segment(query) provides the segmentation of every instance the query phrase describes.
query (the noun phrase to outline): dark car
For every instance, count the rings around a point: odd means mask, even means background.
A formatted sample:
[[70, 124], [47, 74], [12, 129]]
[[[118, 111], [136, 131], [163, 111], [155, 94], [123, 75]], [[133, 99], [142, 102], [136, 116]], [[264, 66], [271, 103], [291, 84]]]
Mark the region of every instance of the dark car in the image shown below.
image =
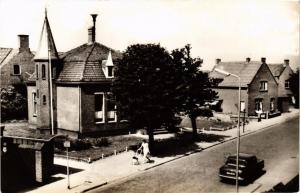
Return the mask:
[[[264, 160], [257, 159], [255, 155], [243, 153], [239, 153], [239, 173], [238, 178], [239, 182], [245, 182], [245, 183], [249, 182], [263, 172], [264, 164]], [[236, 155], [230, 155], [232, 156], [228, 156], [226, 161], [224, 165], [219, 169], [219, 176], [223, 181], [226, 180], [236, 180]]]

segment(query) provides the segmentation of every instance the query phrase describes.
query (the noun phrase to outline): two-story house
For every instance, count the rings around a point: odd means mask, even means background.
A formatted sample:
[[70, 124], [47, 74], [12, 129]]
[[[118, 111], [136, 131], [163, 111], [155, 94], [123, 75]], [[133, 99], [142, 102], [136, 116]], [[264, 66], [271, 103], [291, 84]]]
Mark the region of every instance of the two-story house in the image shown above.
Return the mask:
[[289, 60], [285, 58], [284, 63], [280, 64], [268, 64], [269, 67], [273, 75], [277, 81], [278, 83], [278, 110], [282, 112], [288, 112], [292, 99], [293, 92], [290, 90], [290, 84], [289, 80], [290, 76], [294, 73], [289, 64]]
[[65, 53], [60, 58], [57, 52], [48, 19], [46, 14], [41, 37], [41, 42], [34, 58], [35, 66], [35, 72], [28, 82], [28, 114], [30, 126], [38, 129], [42, 132], [54, 132], [66, 134], [76, 137], [96, 132], [102, 134], [111, 132], [122, 129], [121, 125], [116, 113], [116, 107], [114, 99], [110, 91], [110, 89], [114, 76], [114, 65], [122, 55], [121, 53], [96, 42], [96, 15], [92, 15], [94, 25], [88, 29], [88, 42]]
[[223, 62], [219, 59], [216, 60], [216, 64], [213, 69], [210, 73], [210, 77], [220, 79], [222, 80], [219, 84], [214, 90], [218, 92], [219, 99], [222, 103], [221, 108], [224, 113], [233, 114], [238, 114], [238, 93], [239, 83], [238, 78], [231, 75], [226, 76], [226, 75], [219, 73], [216, 69], [220, 69], [229, 73], [239, 76], [241, 81], [241, 99], [240, 103], [241, 111], [245, 111], [246, 115], [251, 115], [255, 116], [259, 114], [266, 113], [270, 114], [277, 111], [278, 89], [278, 84], [276, 80], [272, 74], [266, 62], [266, 58], [261, 58], [261, 62], [255, 61], [251, 61], [251, 59], [247, 57], [246, 61], [238, 62]]
[[34, 63], [33, 61], [34, 53], [31, 52], [29, 45], [29, 36], [27, 35], [18, 35], [19, 39], [19, 47], [18, 49], [8, 48], [0, 48], [0, 69], [1, 73], [0, 86], [2, 88], [6, 87], [9, 85], [13, 85], [17, 87], [22, 87], [26, 92], [26, 88], [25, 83], [26, 81], [34, 71]]

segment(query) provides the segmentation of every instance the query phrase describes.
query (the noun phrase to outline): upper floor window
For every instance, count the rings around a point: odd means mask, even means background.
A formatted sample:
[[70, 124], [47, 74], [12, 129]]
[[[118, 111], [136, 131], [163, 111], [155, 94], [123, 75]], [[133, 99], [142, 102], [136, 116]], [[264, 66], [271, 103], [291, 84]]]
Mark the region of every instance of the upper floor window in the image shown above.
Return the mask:
[[107, 73], [108, 77], [113, 77], [114, 75], [114, 70], [113, 66], [107, 66]]
[[260, 91], [267, 91], [268, 89], [268, 82], [266, 81], [261, 81], [260, 84]]
[[285, 80], [285, 88], [290, 88], [290, 84], [289, 80]]
[[35, 68], [36, 74], [36, 79], [40, 78], [39, 77], [39, 71], [38, 64], [36, 64], [36, 70]]
[[104, 121], [104, 93], [95, 93], [95, 98], [94, 96], [95, 102], [94, 100], [95, 104], [95, 122], [98, 123], [103, 123]]
[[20, 65], [16, 64], [14, 64], [13, 67], [13, 75], [20, 75], [21, 73], [21, 69]]
[[46, 65], [44, 64], [42, 64], [42, 79], [46, 79]]
[[46, 105], [46, 96], [44, 94], [42, 98], [43, 105]]

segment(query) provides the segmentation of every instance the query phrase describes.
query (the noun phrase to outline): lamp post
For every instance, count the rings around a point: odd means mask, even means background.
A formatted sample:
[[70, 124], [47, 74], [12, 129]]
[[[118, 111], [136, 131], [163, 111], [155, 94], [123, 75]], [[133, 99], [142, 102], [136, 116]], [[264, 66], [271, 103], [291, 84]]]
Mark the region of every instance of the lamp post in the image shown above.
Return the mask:
[[227, 76], [231, 76], [230, 75], [235, 77], [238, 78], [239, 85], [238, 94], [238, 119], [237, 134], [237, 138], [236, 157], [236, 192], [238, 193], [239, 191], [238, 176], [239, 178], [239, 160], [240, 142], [240, 110], [241, 92], [241, 83], [240, 76], [239, 76], [235, 74], [230, 73], [221, 69], [219, 69], [215, 68], [214, 70], [218, 72]]
[[68, 152], [68, 148], [70, 148], [70, 141], [66, 140], [64, 143], [64, 147], [66, 148], [67, 158], [67, 188], [70, 189], [70, 184], [69, 169], [69, 159]]

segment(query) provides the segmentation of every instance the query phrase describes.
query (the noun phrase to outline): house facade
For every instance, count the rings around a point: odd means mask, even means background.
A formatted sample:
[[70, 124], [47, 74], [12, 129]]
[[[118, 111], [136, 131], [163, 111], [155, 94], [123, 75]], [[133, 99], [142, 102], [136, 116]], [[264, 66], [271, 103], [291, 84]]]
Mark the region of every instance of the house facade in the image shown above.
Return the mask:
[[289, 60], [287, 59], [285, 59], [283, 63], [279, 64], [269, 64], [269, 67], [273, 75], [277, 81], [278, 83], [278, 107], [279, 111], [284, 112], [288, 112], [292, 101], [293, 94], [291, 90], [290, 89], [290, 84], [289, 79], [293, 73], [294, 73], [289, 64]]
[[34, 53], [31, 52], [29, 45], [29, 36], [27, 35], [18, 35], [19, 41], [19, 47], [18, 49], [8, 48], [0, 48], [0, 68], [1, 74], [0, 87], [3, 88], [12, 85], [24, 87], [24, 90], [26, 90], [25, 82], [30, 76], [34, 71], [34, 63], [33, 61]]
[[[45, 18], [42, 32], [40, 45], [34, 60], [36, 67], [35, 72], [28, 82], [28, 105], [29, 123], [31, 127], [38, 129], [42, 132], [53, 132], [53, 127], [56, 133], [68, 134], [69, 136], [78, 137], [82, 135], [88, 135], [96, 132], [102, 134], [106, 134], [115, 131], [124, 129], [117, 116], [115, 101], [110, 91], [111, 84], [114, 78], [114, 65], [121, 58], [122, 54], [95, 41], [96, 39], [96, 28], [95, 24], [97, 15], [92, 15], [94, 25], [88, 29], [88, 42], [65, 53], [61, 56], [58, 56], [47, 16]], [[50, 48], [51, 52], [49, 53], [47, 48]]]
[[260, 114], [271, 114], [276, 112], [278, 108], [277, 106], [278, 94], [278, 84], [266, 63], [266, 59], [262, 58], [261, 62], [253, 61], [249, 57], [243, 62], [223, 62], [219, 59], [217, 59], [216, 65], [210, 73], [210, 77], [222, 80], [214, 90], [218, 93], [219, 99], [221, 103], [221, 108], [223, 113], [232, 114], [238, 114], [238, 95], [239, 83], [238, 78], [231, 75], [227, 76], [218, 72], [216, 69], [221, 69], [232, 74], [239, 76], [241, 80], [241, 98], [240, 111], [250, 116], [256, 116]]

